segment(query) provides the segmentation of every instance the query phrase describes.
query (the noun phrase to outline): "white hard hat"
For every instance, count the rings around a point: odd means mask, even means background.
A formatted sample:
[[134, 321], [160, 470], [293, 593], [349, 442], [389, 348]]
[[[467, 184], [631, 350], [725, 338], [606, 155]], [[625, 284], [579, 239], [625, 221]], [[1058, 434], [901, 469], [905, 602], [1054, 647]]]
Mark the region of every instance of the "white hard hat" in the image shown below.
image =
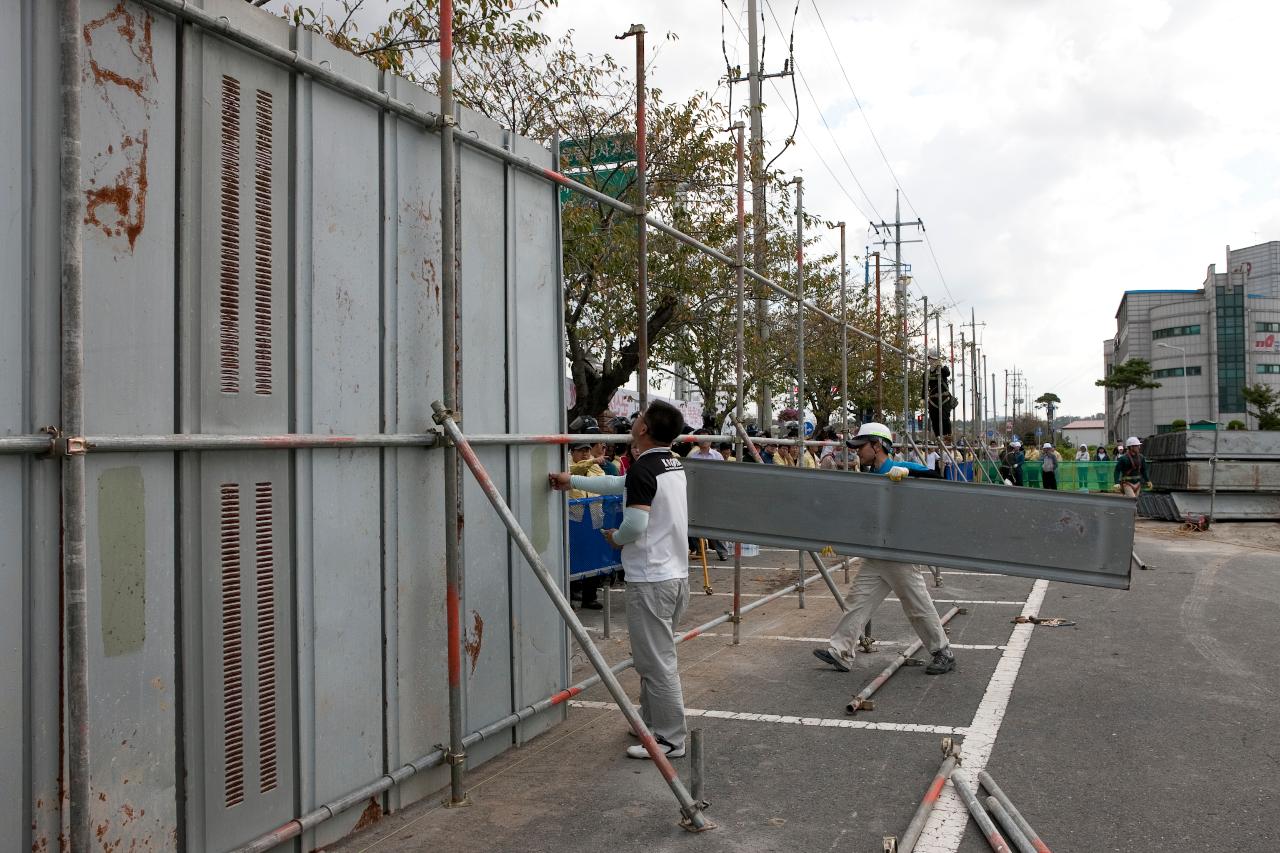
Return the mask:
[[1053, 445], [1047, 442], [1043, 444], [1042, 449], [1053, 449]]
[[878, 439], [882, 443], [891, 448], [893, 444], [893, 434], [886, 425], [876, 422], [869, 422], [861, 425], [857, 433], [849, 442], [850, 446], [859, 446]]
[[940, 348], [934, 347], [930, 349], [929, 354], [930, 358], [939, 359], [941, 358], [941, 353]]
[[1141, 446], [1142, 443], [1139, 438], [1133, 436], [1128, 437], [1126, 440], [1124, 445], [1126, 448], [1130, 447]]
[[1010, 443], [1010, 447], [1021, 447], [1022, 443], [1019, 438], [1014, 437]]

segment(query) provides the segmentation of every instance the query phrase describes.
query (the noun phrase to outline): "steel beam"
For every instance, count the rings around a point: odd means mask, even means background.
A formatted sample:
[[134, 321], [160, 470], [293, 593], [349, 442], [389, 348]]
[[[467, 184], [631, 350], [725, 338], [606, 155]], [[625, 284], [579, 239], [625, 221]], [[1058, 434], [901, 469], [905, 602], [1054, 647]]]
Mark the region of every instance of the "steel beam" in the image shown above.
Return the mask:
[[1119, 497], [918, 479], [892, 483], [887, 478], [782, 466], [726, 465], [690, 459], [685, 461], [688, 482], [690, 535], [813, 550], [829, 545], [838, 553], [968, 570], [1117, 588], [1129, 588], [1136, 502]]

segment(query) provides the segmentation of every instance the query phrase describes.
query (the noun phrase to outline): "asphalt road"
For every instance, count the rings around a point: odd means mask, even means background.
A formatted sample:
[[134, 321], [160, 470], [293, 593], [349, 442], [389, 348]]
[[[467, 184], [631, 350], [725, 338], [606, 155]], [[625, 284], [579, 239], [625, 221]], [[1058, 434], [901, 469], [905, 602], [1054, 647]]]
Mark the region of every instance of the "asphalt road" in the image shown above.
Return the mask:
[[[423, 851], [447, 844], [452, 851], [881, 851], [883, 835], [901, 834], [941, 760], [940, 740], [949, 735], [962, 742], [965, 774], [990, 771], [1054, 851], [1280, 850], [1272, 783], [1279, 769], [1280, 687], [1280, 529], [1275, 525], [1220, 525], [1206, 534], [1182, 534], [1172, 525], [1141, 522], [1137, 550], [1152, 569], [1135, 572], [1132, 590], [1120, 591], [955, 572], [933, 593], [940, 613], [957, 604], [969, 610], [948, 626], [960, 666], [951, 674], [930, 678], [921, 667], [903, 667], [875, 697], [876, 710], [848, 717], [844, 704], [914, 637], [895, 601], [884, 603], [873, 625], [883, 647], [843, 675], [819, 663], [810, 652], [838, 619], [838, 607], [821, 582], [809, 587], [804, 611], [791, 595], [745, 617], [742, 645], [731, 645], [729, 624], [679, 647], [690, 724], [705, 731], [708, 815], [718, 828], [695, 836], [678, 828], [676, 802], [650, 763], [625, 759], [626, 726], [601, 687], [580, 695], [564, 724], [468, 773], [471, 808], [445, 810], [436, 796], [383, 819], [330, 851]], [[956, 805], [949, 785], [918, 849], [925, 853], [977, 853], [990, 847]], [[796, 553], [767, 551], [744, 567], [744, 591], [760, 595], [795, 579]], [[702, 596], [699, 566], [685, 628], [705, 622], [731, 606], [729, 596]], [[614, 637], [599, 643], [611, 661], [628, 656], [621, 594], [614, 595]], [[1014, 626], [1011, 620], [1022, 612], [1076, 621], [1071, 627]], [[731, 590], [730, 571], [711, 559], [715, 592]], [[582, 619], [600, 636], [601, 613], [587, 610]], [[621, 679], [634, 698], [637, 680], [628, 672]], [[674, 762], [687, 782], [689, 759]], [[575, 676], [589, 674], [576, 656]]]

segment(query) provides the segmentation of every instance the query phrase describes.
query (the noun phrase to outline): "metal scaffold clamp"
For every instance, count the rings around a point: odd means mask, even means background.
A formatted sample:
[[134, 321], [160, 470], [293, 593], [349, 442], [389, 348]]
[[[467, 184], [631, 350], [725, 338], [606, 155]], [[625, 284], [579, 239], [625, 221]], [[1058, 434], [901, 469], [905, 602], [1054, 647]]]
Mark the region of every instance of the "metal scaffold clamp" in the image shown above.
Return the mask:
[[38, 431], [49, 435], [49, 446], [46, 451], [36, 454], [36, 458], [46, 459], [60, 457], [65, 454], [65, 448], [62, 438], [61, 430], [54, 426], [43, 426]]

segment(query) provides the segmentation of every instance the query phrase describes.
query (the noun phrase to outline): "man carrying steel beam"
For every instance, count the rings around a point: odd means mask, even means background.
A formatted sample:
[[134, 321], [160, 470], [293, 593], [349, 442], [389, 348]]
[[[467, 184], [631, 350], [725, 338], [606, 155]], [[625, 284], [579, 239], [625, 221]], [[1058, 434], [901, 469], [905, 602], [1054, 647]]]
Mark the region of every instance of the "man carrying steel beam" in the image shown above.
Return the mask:
[[[890, 592], [896, 594], [913, 628], [932, 657], [925, 671], [932, 675], [948, 673], [955, 668], [954, 656], [920, 568], [912, 564], [864, 557], [853, 583], [849, 606], [832, 635], [828, 647], [815, 649], [813, 655], [844, 673], [851, 671], [859, 639], [872, 615]], [[892, 461], [893, 439], [891, 431], [882, 423], [864, 423], [855, 437], [847, 443], [857, 452], [860, 465], [871, 473], [886, 476], [893, 482], [899, 482], [908, 476], [933, 473], [921, 464]]]
[[[585, 478], [564, 472], [548, 475], [552, 487], [560, 491], [583, 487], [602, 494], [626, 494], [623, 521], [619, 529], [601, 531], [612, 546], [622, 548], [622, 561], [627, 583], [626, 610], [635, 668], [640, 678], [640, 716], [670, 758], [684, 756], [687, 728], [675, 648], [675, 629], [688, 602], [688, 513], [685, 474], [681, 459], [671, 451], [671, 444], [681, 433], [684, 423], [679, 409], [660, 401], [651, 401], [642, 415], [633, 422], [631, 435], [634, 459], [625, 476]], [[644, 747], [638, 744], [627, 748], [628, 757], [643, 759], [650, 757]]]

